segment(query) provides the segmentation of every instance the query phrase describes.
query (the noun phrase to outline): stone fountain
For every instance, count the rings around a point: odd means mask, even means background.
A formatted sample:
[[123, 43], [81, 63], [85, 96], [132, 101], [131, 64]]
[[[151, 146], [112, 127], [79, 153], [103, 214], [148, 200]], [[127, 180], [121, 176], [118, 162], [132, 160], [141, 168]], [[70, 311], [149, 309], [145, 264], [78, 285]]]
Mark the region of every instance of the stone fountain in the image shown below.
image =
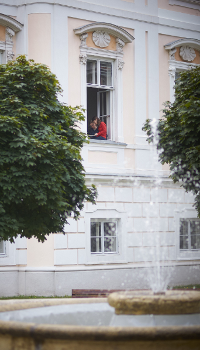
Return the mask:
[[130, 291], [110, 294], [107, 302], [104, 298], [82, 299], [46, 299], [42, 300], [2, 302], [0, 306], [0, 350], [88, 350], [92, 349], [117, 350], [132, 349], [137, 350], [154, 349], [165, 350], [169, 349], [200, 350], [200, 292], [194, 291], [168, 291], [160, 293], [154, 293], [150, 291]]

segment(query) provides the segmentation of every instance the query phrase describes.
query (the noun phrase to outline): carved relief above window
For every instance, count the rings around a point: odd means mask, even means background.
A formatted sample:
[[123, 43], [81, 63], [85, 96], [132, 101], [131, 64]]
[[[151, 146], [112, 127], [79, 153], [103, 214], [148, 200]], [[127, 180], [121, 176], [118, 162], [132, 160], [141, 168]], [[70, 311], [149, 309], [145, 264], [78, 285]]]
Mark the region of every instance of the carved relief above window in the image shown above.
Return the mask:
[[190, 62], [192, 62], [196, 56], [195, 50], [191, 47], [187, 46], [182, 46], [180, 47], [180, 51], [179, 53], [183, 60]]
[[97, 31], [93, 32], [93, 37], [92, 35], [93, 41], [94, 42], [96, 46], [101, 47], [107, 47], [109, 45], [110, 41], [110, 35], [107, 33], [103, 31]]

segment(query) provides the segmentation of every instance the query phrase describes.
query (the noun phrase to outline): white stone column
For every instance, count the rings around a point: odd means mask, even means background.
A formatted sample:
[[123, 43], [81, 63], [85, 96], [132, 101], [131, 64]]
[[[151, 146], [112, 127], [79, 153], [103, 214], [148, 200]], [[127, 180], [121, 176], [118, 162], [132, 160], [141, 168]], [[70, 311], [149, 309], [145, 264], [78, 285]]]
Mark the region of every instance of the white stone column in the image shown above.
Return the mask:
[[[117, 119], [116, 117], [117, 129], [117, 139], [114, 141], [123, 142], [124, 142], [123, 129], [123, 69], [124, 63], [122, 59], [117, 59], [117, 74], [116, 93], [116, 100], [115, 98], [116, 103]], [[114, 115], [114, 119], [115, 121], [115, 117]]]
[[67, 8], [59, 6], [54, 5], [53, 9], [52, 18], [52, 33], [51, 44], [52, 48], [51, 52], [52, 58], [52, 70], [56, 75], [58, 79], [63, 90], [62, 95], [58, 98], [63, 102], [68, 103], [68, 91], [69, 87], [68, 74], [68, 52], [71, 48], [68, 48], [68, 25]]
[[146, 134], [142, 131], [142, 127], [146, 119], [146, 51], [145, 32], [145, 28], [144, 24], [137, 23], [135, 27], [135, 143], [139, 145], [146, 143]]

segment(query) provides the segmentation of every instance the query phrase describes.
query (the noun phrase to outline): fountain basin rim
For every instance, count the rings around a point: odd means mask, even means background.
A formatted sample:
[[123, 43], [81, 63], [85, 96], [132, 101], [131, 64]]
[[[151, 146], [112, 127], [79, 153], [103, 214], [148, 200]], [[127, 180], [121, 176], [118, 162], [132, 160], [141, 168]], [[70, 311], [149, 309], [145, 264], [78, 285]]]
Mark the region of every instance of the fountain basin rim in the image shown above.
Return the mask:
[[108, 302], [107, 301], [107, 297], [101, 297], [97, 298], [65, 298], [58, 298], [54, 299], [50, 298], [40, 299], [19, 299], [0, 300], [0, 312], [13, 311], [18, 310], [22, 310], [36, 308], [52, 306], [61, 305], [83, 304], [102, 303]]
[[115, 313], [119, 315], [143, 315], [147, 314], [162, 315], [172, 315], [189, 314], [193, 314], [200, 313], [200, 292], [196, 291], [181, 291], [173, 290], [171, 291], [166, 291], [165, 294], [154, 294], [153, 291], [136, 291], [116, 292], [109, 295], [108, 300], [109, 305], [115, 308]]
[[0, 321], [0, 336], [8, 334], [14, 337], [27, 337], [45, 339], [59, 339], [75, 341], [79, 338], [79, 341], [83, 340], [94, 341], [141, 341], [168, 340], [180, 340], [180, 336], [182, 340], [200, 340], [200, 326], [187, 326], [151, 327], [146, 328], [142, 327], [111, 327], [103, 326], [99, 327], [89, 326], [76, 326], [54, 325], [45, 324], [38, 325], [34, 323], [27, 323], [7, 321]]

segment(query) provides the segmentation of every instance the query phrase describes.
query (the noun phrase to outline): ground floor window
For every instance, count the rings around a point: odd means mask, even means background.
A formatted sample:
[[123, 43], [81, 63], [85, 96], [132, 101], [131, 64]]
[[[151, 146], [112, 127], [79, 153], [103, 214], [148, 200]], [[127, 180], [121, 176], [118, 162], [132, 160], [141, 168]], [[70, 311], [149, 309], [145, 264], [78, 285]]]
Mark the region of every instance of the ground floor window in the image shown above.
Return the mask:
[[5, 254], [5, 242], [2, 240], [0, 240], [0, 254]]
[[180, 219], [180, 249], [183, 250], [196, 250], [200, 249], [200, 220], [196, 219]]
[[117, 221], [113, 220], [102, 220], [98, 219], [96, 220], [92, 220], [90, 225], [91, 247], [91, 253], [116, 253], [118, 252], [117, 231]]

